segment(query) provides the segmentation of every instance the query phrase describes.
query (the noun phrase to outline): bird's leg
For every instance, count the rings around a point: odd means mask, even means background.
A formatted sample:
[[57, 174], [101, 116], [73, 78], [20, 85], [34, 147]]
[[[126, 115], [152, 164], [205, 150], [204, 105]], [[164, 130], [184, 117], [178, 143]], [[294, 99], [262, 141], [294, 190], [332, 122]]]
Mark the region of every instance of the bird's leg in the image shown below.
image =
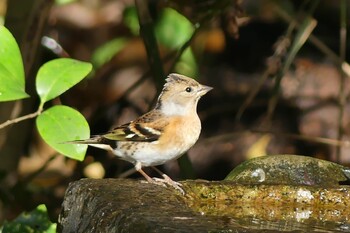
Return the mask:
[[150, 183], [153, 183], [159, 185], [165, 186], [165, 184], [167, 184], [171, 186], [177, 190], [181, 192], [181, 194], [185, 195], [185, 194], [184, 190], [180, 187], [181, 185], [180, 183], [173, 181], [170, 177], [163, 173], [158, 169], [154, 167], [151, 167], [160, 174], [161, 174], [163, 178], [164, 179], [154, 178], [153, 179], [145, 173], [142, 169], [142, 164], [139, 162], [138, 161], [135, 165], [135, 169], [142, 175], [144, 176], [146, 180]]
[[183, 185], [179, 183], [174, 181], [167, 175], [161, 171], [157, 168], [153, 166], [151, 168], [157, 172], [157, 173], [161, 175], [166, 182], [167, 183], [173, 182], [180, 186], [181, 186]]
[[185, 193], [183, 189], [181, 188], [182, 184], [172, 180], [171, 178], [157, 168], [152, 166], [151, 168], [153, 169], [163, 177], [163, 179], [156, 178], [152, 178], [155, 180], [159, 182], [165, 183], [173, 187], [179, 191], [184, 195]]
[[145, 179], [150, 183], [155, 183], [153, 179], [145, 173], [142, 169], [142, 164], [139, 162], [138, 161], [135, 165], [135, 170], [139, 172], [140, 174], [144, 176]]

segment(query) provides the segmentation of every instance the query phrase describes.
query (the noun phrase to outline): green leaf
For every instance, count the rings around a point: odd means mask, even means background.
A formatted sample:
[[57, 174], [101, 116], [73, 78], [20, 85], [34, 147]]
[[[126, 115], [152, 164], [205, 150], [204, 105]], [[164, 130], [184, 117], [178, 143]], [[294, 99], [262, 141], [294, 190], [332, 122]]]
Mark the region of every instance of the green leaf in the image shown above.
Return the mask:
[[76, 0], [55, 0], [55, 4], [58, 5], [63, 5], [72, 3], [78, 1]]
[[68, 58], [60, 58], [48, 62], [41, 66], [38, 72], [36, 79], [36, 85], [37, 93], [39, 94], [42, 106], [46, 102], [60, 95], [82, 80], [92, 69], [92, 65], [89, 63], [76, 60]]
[[70, 158], [82, 161], [84, 159], [87, 148], [87, 145], [77, 144], [70, 144], [65, 142], [76, 140], [85, 139], [90, 136], [90, 131], [89, 126], [84, 117], [77, 111], [67, 106], [59, 105], [51, 108], [43, 112], [36, 120], [36, 124], [39, 132], [42, 137], [52, 148]]
[[190, 77], [197, 77], [198, 75], [198, 66], [195, 57], [191, 48], [192, 47], [188, 47], [181, 56], [175, 67], [175, 71], [178, 73], [180, 73]]
[[129, 28], [133, 35], [137, 36], [139, 35], [140, 25], [139, 27], [139, 22], [137, 14], [137, 11], [135, 6], [126, 7], [123, 13], [123, 21], [125, 25]]
[[23, 213], [14, 220], [10, 222], [5, 222], [3, 227], [0, 232], [7, 233], [56, 233], [56, 224], [51, 222], [48, 216], [46, 205], [42, 204], [32, 211], [28, 213]]
[[156, 25], [155, 30], [156, 35], [159, 42], [172, 49], [178, 48], [184, 44], [185, 42], [189, 40], [193, 33], [194, 27], [192, 23], [185, 17], [176, 11], [170, 8], [165, 8], [161, 13], [159, 20]]
[[0, 26], [0, 89], [0, 101], [8, 101], [20, 99], [29, 97], [29, 95], [25, 93], [25, 78], [23, 64], [19, 48], [14, 37], [12, 35], [4, 26]]
[[97, 68], [101, 66], [105, 63], [107, 62], [116, 54], [121, 50], [122, 50], [127, 42], [127, 38], [118, 38], [110, 41], [104, 44], [95, 50], [95, 51], [92, 56], [92, 63], [94, 64], [95, 68]]

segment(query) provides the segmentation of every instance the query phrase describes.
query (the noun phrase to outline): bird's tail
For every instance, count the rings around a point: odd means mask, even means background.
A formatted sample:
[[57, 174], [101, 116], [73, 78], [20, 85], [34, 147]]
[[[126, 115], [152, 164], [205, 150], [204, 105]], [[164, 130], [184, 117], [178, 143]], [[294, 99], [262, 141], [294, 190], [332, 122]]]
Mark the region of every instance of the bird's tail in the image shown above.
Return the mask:
[[[87, 144], [94, 147], [106, 150], [113, 152], [113, 141], [100, 136], [93, 136], [92, 138], [81, 140], [77, 140], [64, 142], [64, 143], [71, 144]], [[115, 141], [114, 143], [114, 148], [115, 146]]]
[[88, 139], [78, 140], [63, 142], [66, 144], [103, 144], [103, 140], [101, 140], [101, 138], [97, 136], [95, 137], [90, 138]]

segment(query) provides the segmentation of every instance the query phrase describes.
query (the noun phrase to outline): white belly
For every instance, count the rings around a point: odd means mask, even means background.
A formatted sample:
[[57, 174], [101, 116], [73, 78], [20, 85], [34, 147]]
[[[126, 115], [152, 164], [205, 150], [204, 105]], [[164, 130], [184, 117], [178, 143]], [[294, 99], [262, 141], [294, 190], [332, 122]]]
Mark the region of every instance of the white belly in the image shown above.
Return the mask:
[[[183, 154], [194, 144], [184, 147], [180, 147], [176, 146], [172, 147], [169, 147], [165, 149], [159, 150], [155, 143], [149, 142], [140, 142], [138, 147], [141, 147], [133, 152], [129, 150], [127, 151], [122, 151], [117, 149], [113, 151], [119, 158], [130, 162], [134, 164], [137, 162], [141, 162], [142, 166], [155, 166], [163, 164], [169, 161], [174, 160], [178, 158]], [[122, 143], [128, 143], [127, 141]]]

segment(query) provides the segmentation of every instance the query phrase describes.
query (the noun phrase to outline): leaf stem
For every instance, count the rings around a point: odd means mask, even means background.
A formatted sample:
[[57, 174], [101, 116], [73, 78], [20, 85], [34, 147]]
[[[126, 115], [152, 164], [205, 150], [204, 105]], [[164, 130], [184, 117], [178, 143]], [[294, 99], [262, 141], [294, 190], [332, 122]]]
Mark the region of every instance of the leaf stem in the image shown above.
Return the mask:
[[0, 129], [2, 129], [8, 126], [25, 120], [34, 118], [41, 114], [43, 110], [43, 106], [41, 105], [40, 105], [37, 111], [33, 113], [28, 114], [20, 117], [5, 121], [4, 123], [0, 124]]

